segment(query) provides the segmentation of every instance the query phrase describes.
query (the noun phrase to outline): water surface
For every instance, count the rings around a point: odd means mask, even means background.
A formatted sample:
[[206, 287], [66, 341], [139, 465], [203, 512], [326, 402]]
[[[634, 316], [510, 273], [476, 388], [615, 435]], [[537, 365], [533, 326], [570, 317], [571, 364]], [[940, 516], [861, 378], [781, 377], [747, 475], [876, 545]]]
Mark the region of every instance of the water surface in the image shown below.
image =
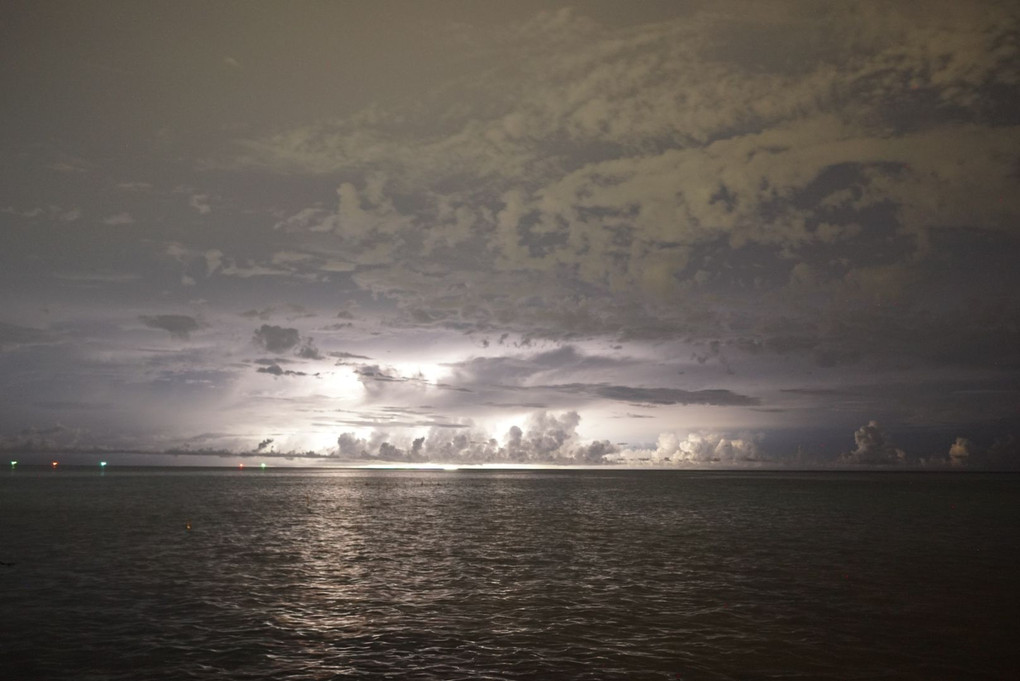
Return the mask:
[[1020, 477], [1007, 475], [871, 473], [735, 473], [620, 471], [433, 472], [134, 469], [26, 471], [0, 473], [0, 560], [14, 565], [0, 567], [0, 667], [12, 678], [71, 679], [1015, 679]]

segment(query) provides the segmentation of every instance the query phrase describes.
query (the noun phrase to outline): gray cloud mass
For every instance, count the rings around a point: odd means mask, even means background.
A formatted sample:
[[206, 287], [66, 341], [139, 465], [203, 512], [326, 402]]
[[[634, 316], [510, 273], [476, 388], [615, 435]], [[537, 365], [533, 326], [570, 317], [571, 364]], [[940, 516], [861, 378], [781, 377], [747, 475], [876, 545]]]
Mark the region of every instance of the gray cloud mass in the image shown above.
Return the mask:
[[14, 446], [309, 454], [319, 462], [366, 455], [370, 460], [702, 466], [921, 466], [1010, 469], [1018, 459], [1020, 360], [1020, 192], [1020, 9], [996, 0], [673, 2], [551, 4], [478, 2], [225, 6], [216, 12], [189, 0], [175, 9], [114, 3], [79, 12], [17, 0], [16, 20], [0, 26], [6, 59], [0, 233], [0, 441]]
[[277, 353], [283, 353], [297, 346], [300, 341], [300, 336], [297, 328], [287, 328], [264, 324], [255, 330], [253, 339], [256, 345], [270, 352]]
[[187, 340], [192, 332], [197, 330], [201, 327], [194, 318], [186, 315], [165, 314], [161, 315], [150, 316], [144, 315], [140, 317], [141, 321], [150, 328], [161, 329], [170, 333], [171, 337], [176, 339]]

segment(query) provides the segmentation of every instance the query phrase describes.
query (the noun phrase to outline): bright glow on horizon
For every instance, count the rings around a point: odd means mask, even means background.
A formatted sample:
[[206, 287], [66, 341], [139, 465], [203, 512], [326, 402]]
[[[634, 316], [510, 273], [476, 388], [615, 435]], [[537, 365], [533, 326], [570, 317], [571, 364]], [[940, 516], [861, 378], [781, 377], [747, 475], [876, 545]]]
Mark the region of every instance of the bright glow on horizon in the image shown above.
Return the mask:
[[421, 464], [413, 464], [391, 463], [381, 464], [370, 464], [355, 466], [352, 468], [370, 470], [414, 470], [425, 471], [434, 470], [455, 471], [465, 467], [463, 466], [444, 464], [433, 464], [429, 463]]
[[353, 466], [349, 467], [361, 470], [396, 470], [419, 471], [433, 471], [440, 470], [447, 471], [470, 470], [536, 470], [574, 468], [590, 468], [592, 467], [549, 464], [522, 463], [435, 464], [431, 463], [418, 464], [408, 463], [379, 463]]

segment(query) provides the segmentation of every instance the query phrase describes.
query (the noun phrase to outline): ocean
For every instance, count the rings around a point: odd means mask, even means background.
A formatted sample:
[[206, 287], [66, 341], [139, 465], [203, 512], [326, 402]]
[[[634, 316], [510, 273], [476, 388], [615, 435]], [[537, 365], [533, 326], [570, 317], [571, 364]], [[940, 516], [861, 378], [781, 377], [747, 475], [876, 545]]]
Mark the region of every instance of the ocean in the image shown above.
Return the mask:
[[111, 469], [27, 469], [0, 472], [0, 674], [4, 679], [657, 679], [662, 680], [855, 679], [1020, 679], [1017, 607], [1020, 603], [1020, 476], [1007, 474], [569, 470], [501, 471]]

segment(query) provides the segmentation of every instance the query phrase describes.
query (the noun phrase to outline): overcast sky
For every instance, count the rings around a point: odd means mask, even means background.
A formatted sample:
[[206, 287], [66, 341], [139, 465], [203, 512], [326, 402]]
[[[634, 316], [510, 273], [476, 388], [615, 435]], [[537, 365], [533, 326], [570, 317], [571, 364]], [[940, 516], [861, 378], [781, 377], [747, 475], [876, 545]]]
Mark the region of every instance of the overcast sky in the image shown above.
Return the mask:
[[307, 451], [330, 460], [503, 461], [716, 465], [819, 464], [1015, 465], [1020, 427], [1020, 26], [1013, 2], [680, 2], [322, 2], [32, 2], [7, 2], [0, 16], [0, 447], [14, 451], [111, 449], [257, 452], [262, 457]]

